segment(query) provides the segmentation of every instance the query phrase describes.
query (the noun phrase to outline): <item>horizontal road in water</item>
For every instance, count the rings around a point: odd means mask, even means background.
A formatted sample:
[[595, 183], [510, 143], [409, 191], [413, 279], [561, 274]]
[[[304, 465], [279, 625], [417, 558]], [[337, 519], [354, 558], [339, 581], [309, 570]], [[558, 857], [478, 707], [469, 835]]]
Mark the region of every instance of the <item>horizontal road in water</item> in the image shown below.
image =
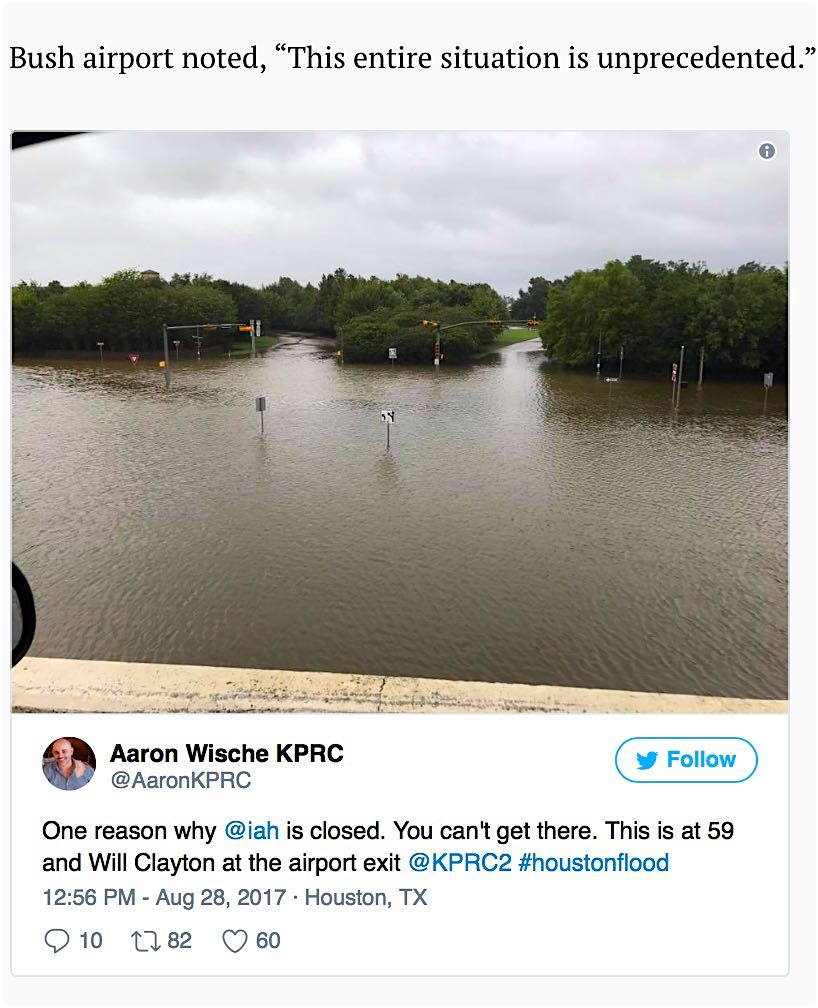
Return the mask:
[[[773, 388], [765, 408], [761, 386], [715, 383], [684, 389], [679, 410], [671, 407], [669, 383], [633, 378], [617, 383], [594, 377], [550, 366], [532, 340], [466, 366], [341, 365], [327, 342], [307, 340], [256, 359], [173, 362], [173, 388], [167, 394], [156, 362], [15, 362], [13, 369], [13, 556], [32, 582], [40, 621], [31, 654], [42, 656], [435, 678], [685, 694], [784, 699], [787, 695], [787, 433], [785, 393]], [[380, 411], [397, 410], [388, 453]], [[254, 399], [266, 394], [265, 434], [261, 437]]]

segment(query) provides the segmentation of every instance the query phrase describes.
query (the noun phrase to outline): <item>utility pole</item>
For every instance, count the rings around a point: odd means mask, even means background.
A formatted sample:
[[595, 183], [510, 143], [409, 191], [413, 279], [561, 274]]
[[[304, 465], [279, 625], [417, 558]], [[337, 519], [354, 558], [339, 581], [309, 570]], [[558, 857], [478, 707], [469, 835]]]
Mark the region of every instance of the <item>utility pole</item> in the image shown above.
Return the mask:
[[619, 379], [622, 380], [624, 349], [624, 345], [620, 345], [620, 358], [619, 375]]
[[698, 386], [701, 387], [703, 380], [703, 374], [704, 358], [705, 352], [704, 345], [703, 343], [700, 349], [699, 369], [698, 382]]
[[100, 357], [100, 362], [102, 366], [103, 364], [103, 352], [104, 342], [97, 342], [97, 345], [99, 349]]
[[599, 336], [597, 358], [597, 362], [596, 366], [597, 376], [599, 376], [601, 367], [601, 359], [602, 337], [601, 328], [599, 331]]

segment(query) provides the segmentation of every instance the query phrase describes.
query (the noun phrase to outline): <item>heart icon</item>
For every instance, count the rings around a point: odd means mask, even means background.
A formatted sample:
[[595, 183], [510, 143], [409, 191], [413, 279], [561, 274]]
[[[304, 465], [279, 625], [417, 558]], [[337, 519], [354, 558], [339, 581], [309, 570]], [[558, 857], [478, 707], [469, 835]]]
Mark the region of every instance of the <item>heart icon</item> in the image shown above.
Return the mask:
[[239, 953], [247, 943], [248, 937], [246, 930], [232, 930], [228, 929], [223, 932], [222, 938], [224, 943], [228, 950], [234, 953]]

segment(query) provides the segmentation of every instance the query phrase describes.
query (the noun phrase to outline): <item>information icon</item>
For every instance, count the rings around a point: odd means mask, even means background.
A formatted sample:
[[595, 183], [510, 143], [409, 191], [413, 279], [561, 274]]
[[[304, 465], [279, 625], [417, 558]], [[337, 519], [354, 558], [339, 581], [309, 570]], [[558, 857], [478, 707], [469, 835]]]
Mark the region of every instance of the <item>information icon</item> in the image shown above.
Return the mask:
[[771, 142], [763, 142], [758, 149], [758, 153], [761, 158], [765, 160], [770, 160], [776, 156], [776, 148]]

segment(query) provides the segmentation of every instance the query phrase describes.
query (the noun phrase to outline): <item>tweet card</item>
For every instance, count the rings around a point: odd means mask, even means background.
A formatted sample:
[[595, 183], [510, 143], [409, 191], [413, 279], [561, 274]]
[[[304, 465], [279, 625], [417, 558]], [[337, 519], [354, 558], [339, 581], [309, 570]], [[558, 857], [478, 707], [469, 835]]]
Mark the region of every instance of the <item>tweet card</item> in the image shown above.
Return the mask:
[[4, 3], [11, 351], [2, 389], [11, 415], [8, 451], [12, 634], [5, 827], [9, 899], [3, 958], [3, 1003], [132, 1004], [805, 1004], [815, 999], [814, 514], [815, 16], [805, 5], [352, 3], [228, 4], [69, 3], [59, 5]]

